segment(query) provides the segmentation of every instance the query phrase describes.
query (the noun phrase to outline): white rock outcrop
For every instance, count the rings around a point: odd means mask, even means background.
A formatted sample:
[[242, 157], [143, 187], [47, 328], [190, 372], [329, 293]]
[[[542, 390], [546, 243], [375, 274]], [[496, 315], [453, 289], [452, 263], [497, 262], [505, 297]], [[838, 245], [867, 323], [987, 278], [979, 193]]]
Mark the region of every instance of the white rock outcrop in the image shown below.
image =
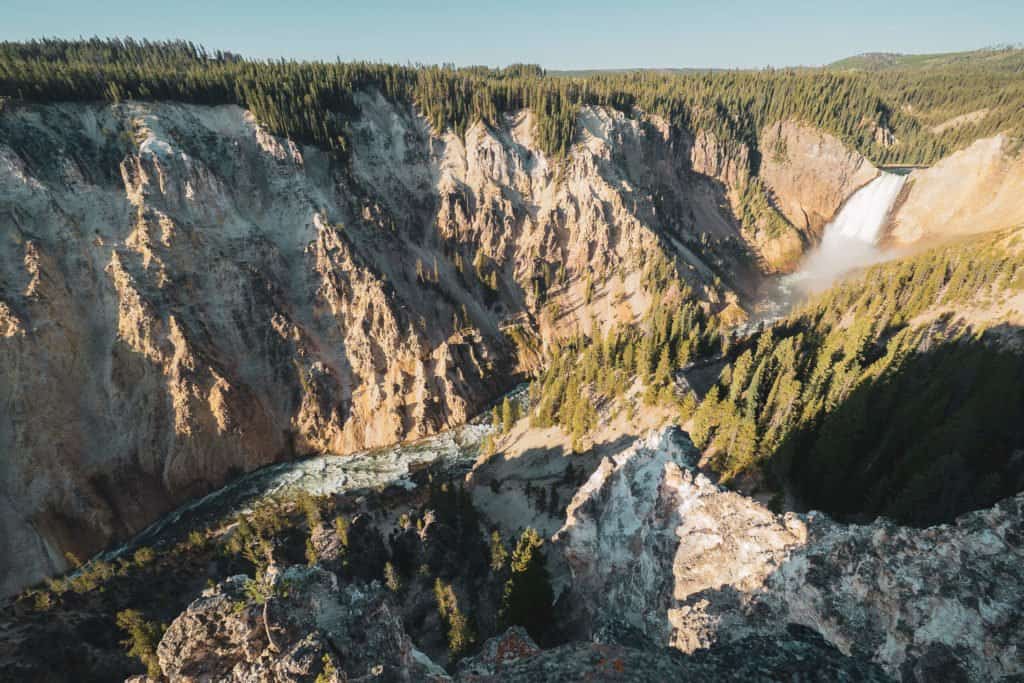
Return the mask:
[[650, 435], [614, 458], [606, 459], [579, 490], [568, 509], [565, 526], [554, 536], [555, 546], [570, 567], [572, 599], [588, 614], [592, 638], [615, 640], [620, 633], [637, 633], [658, 645], [669, 645], [687, 652], [757, 636], [783, 636], [788, 624], [798, 624], [816, 631], [845, 654], [875, 662], [893, 676], [905, 680], [928, 680], [940, 671], [979, 681], [1024, 674], [1019, 648], [1024, 639], [1024, 593], [1021, 589], [1024, 529], [1024, 495], [1006, 500], [990, 509], [966, 514], [954, 524], [922, 529], [901, 527], [882, 520], [866, 525], [837, 524], [820, 513], [776, 515], [752, 499], [719, 488], [695, 468], [696, 454], [684, 433], [672, 428]]

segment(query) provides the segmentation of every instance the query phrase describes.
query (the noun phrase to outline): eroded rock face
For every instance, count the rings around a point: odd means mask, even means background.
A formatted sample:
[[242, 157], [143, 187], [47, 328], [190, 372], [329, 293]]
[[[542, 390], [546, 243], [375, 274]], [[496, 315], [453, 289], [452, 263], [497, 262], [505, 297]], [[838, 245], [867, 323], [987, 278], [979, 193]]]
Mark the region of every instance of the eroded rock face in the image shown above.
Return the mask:
[[703, 613], [701, 599], [693, 599], [704, 591], [731, 587], [734, 591], [748, 592], [759, 587], [787, 556], [787, 551], [805, 540], [806, 528], [797, 517], [780, 518], [746, 497], [722, 490], [692, 466], [700, 456], [684, 434], [672, 429], [651, 434], [614, 458], [606, 458], [574, 497], [567, 510], [565, 526], [554, 536], [555, 546], [566, 559], [571, 572], [570, 591], [581, 600], [591, 618], [593, 635], [637, 629], [648, 640], [690, 652], [714, 644], [713, 626], [694, 619], [693, 612]]
[[930, 680], [937, 667], [972, 681], [1024, 674], [1018, 649], [1024, 632], [1021, 580], [1024, 499], [1019, 495], [990, 509], [965, 515], [954, 524], [922, 529], [899, 527], [884, 521], [862, 526], [839, 524], [818, 513], [775, 515], [754, 500], [718, 488], [695, 469], [692, 446], [681, 432], [671, 429], [652, 435], [599, 467], [575, 497], [555, 542], [572, 572], [571, 597], [589, 615], [590, 637], [615, 641], [625, 632], [687, 652], [753, 637], [782, 638], [788, 623], [812, 628], [843, 653], [879, 664], [889, 675], [905, 680]]
[[1024, 192], [1024, 153], [1005, 134], [976, 141], [972, 145], [941, 160], [932, 167], [911, 172], [902, 196], [891, 221], [890, 241], [903, 245], [925, 240], [936, 240], [1011, 227], [1024, 223], [1024, 202], [1019, 201]]
[[[864, 526], [838, 525], [820, 514], [811, 517], [807, 544], [796, 550], [767, 581], [751, 603], [750, 612], [762, 633], [766, 625], [795, 622], [812, 626], [845, 653], [872, 658], [893, 675], [904, 680], [931, 681], [940, 670], [947, 680], [992, 680], [1024, 673], [1021, 645], [1024, 641], [1024, 596], [1021, 591], [1021, 569], [1024, 558], [1024, 496], [1017, 495], [989, 509], [965, 514], [953, 524], [921, 529], [906, 528], [882, 521]], [[738, 624], [723, 631], [742, 632], [745, 627]]]
[[415, 648], [379, 584], [351, 584], [339, 587], [336, 576], [319, 568], [291, 567], [278, 577], [278, 586], [288, 594], [270, 600], [265, 623], [263, 609], [244, 592], [246, 577], [235, 577], [206, 592], [173, 621], [157, 647], [162, 674], [171, 682], [238, 681], [307, 681], [319, 676], [331, 681], [457, 681], [461, 682], [608, 681], [724, 680], [879, 681], [888, 679], [877, 665], [846, 656], [807, 628], [792, 626], [775, 637], [749, 637], [688, 656], [664, 647], [631, 648], [614, 643], [577, 642], [542, 650], [521, 627], [513, 627], [484, 643], [476, 655], [462, 660], [451, 676]]
[[[463, 422], [512, 383], [512, 372], [539, 362], [531, 343], [517, 348], [502, 331], [516, 326], [518, 337], [540, 347], [556, 337], [641, 316], [652, 301], [642, 284], [645, 266], [661, 254], [680, 263], [680, 274], [711, 309], [736, 299], [713, 284], [722, 272], [737, 286], [754, 288], [758, 270], [737, 248], [743, 239], [729, 210], [722, 181], [695, 168], [693, 142], [653, 118], [594, 108], [581, 110], [578, 143], [558, 168], [533, 144], [529, 112], [507, 117], [502, 127], [473, 126], [464, 138], [436, 134], [411, 110], [366, 93], [357, 97], [361, 115], [352, 122], [350, 157], [345, 162], [266, 134], [242, 108], [159, 104], [7, 106], [0, 123], [0, 404], [0, 563], [0, 592], [7, 594], [66, 567], [65, 552], [84, 557], [141, 528], [179, 502], [211, 490], [235, 473], [307, 452], [343, 453], [420, 437]], [[727, 179], [738, 166], [724, 156], [713, 170]]]
[[487, 640], [476, 655], [462, 660], [458, 665], [459, 680], [473, 681], [500, 680], [502, 676], [520, 660], [536, 656], [542, 651], [522, 626], [513, 626], [504, 633]]
[[782, 121], [766, 128], [762, 133], [759, 142], [761, 153], [760, 176], [770, 190], [781, 213], [808, 238], [815, 239], [819, 238], [825, 225], [835, 216], [843, 202], [857, 190], [878, 176], [878, 170], [863, 156], [847, 147], [834, 136], [796, 121]]
[[766, 192], [766, 202], [778, 210], [783, 220], [773, 223], [763, 214], [744, 227], [744, 238], [765, 269], [772, 272], [789, 272], [795, 269], [806, 249], [820, 239], [824, 226], [835, 216], [846, 199], [877, 176], [878, 171], [867, 159], [832, 135], [800, 122], [785, 120], [767, 126], [761, 133], [756, 152], [737, 142], [724, 143], [706, 131], [698, 132], [690, 142], [693, 168], [721, 182], [734, 213], [738, 215], [745, 211], [744, 202], [759, 192]]
[[379, 584], [348, 584], [340, 588], [336, 576], [318, 568], [290, 567], [275, 580], [284, 596], [271, 598], [265, 611], [244, 593], [245, 577], [237, 577], [207, 591], [174, 620], [159, 643], [158, 656], [163, 674], [171, 681], [308, 681], [321, 674], [333, 680], [428, 681], [450, 680], [446, 673], [415, 648]]

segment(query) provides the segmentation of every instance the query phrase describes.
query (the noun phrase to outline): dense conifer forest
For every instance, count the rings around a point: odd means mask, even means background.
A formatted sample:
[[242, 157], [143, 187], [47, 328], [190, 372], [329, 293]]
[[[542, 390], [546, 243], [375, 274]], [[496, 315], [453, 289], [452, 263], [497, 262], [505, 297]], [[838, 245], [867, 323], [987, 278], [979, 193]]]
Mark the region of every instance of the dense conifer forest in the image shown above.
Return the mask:
[[[955, 61], [928, 70], [895, 68], [876, 72], [846, 69], [793, 69], [749, 71], [669, 72], [641, 71], [598, 73], [584, 77], [553, 76], [536, 65], [513, 65], [506, 68], [435, 66], [398, 66], [364, 62], [257, 61], [222, 52], [211, 52], [190, 43], [98, 39], [71, 41], [51, 40], [0, 44], [0, 96], [34, 102], [75, 101], [170, 100], [200, 104], [236, 104], [249, 108], [270, 131], [344, 153], [346, 146], [346, 120], [357, 114], [352, 95], [358, 89], [376, 89], [390, 99], [417, 106], [437, 130], [449, 128], [461, 135], [473, 122], [495, 123], [503, 112], [529, 107], [536, 115], [537, 142], [548, 155], [566, 155], [575, 134], [575, 115], [581, 105], [605, 105], [628, 111], [634, 107], [665, 117], [673, 126], [711, 131], [723, 140], [744, 143], [755, 149], [761, 128], [786, 117], [802, 120], [832, 132], [877, 163], [930, 163], [977, 138], [999, 132], [1021, 133], [1024, 128], [1024, 86], [1019, 69], [984, 60]], [[974, 113], [959, 125], [942, 127], [943, 121]], [[757, 154], [751, 161], [756, 175]]]
[[761, 464], [772, 474], [793, 482], [798, 493], [811, 506], [837, 513], [883, 514], [915, 525], [947, 521], [966, 510], [986, 506], [1024, 486], [1024, 469], [1015, 455], [1024, 443], [1024, 359], [998, 342], [1005, 323], [992, 320], [966, 325], [961, 318], [989, 308], [1005, 297], [1024, 291], [1024, 264], [1020, 231], [939, 248], [906, 260], [876, 266], [814, 300], [783, 322], [731, 350], [718, 385], [711, 390], [694, 414], [691, 433], [698, 446], [711, 450], [714, 466], [728, 478]]

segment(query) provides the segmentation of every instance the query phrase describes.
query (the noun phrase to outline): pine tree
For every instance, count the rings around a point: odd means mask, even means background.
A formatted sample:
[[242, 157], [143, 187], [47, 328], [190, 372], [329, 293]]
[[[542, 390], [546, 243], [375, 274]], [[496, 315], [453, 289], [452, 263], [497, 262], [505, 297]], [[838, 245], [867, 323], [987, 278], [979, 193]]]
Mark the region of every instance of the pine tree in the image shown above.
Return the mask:
[[445, 583], [438, 577], [434, 584], [434, 593], [438, 608], [438, 614], [447, 631], [449, 651], [454, 658], [458, 658], [470, 648], [475, 640], [475, 635], [469, 620], [460, 609], [457, 597], [451, 584]]
[[689, 364], [692, 359], [696, 345], [696, 340], [697, 330], [695, 328], [691, 335], [685, 338], [681, 338], [677, 346], [676, 362], [676, 366], [680, 368], [684, 368]]
[[653, 385], [660, 387], [668, 386], [672, 379], [670, 353], [670, 348], [667, 344], [662, 349], [657, 367], [654, 374]]
[[470, 649], [475, 641], [476, 637], [469, 620], [461, 611], [456, 603], [449, 618], [448, 637], [449, 651], [453, 658], [458, 659]]
[[683, 398], [679, 412], [679, 419], [680, 423], [684, 423], [690, 420], [694, 415], [697, 409], [697, 401], [693, 392], [692, 391], [688, 391]]
[[635, 368], [636, 358], [636, 350], [634, 341], [631, 337], [627, 342], [623, 354], [623, 359], [622, 366], [627, 374], [632, 374]]
[[157, 654], [157, 646], [162, 636], [164, 628], [154, 622], [147, 621], [138, 610], [126, 609], [117, 613], [116, 618], [117, 626], [128, 634], [128, 638], [121, 643], [128, 648], [128, 655], [139, 659], [147, 669], [147, 675], [152, 679], [156, 680], [161, 679], [163, 674]]
[[349, 521], [343, 516], [337, 516], [334, 521], [335, 532], [338, 538], [340, 544], [343, 549], [347, 550], [349, 545]]
[[316, 547], [311, 536], [306, 540], [305, 549], [305, 554], [308, 566], [313, 566], [318, 563], [319, 559]]
[[709, 446], [717, 424], [717, 419], [720, 403], [718, 386], [714, 386], [709, 391], [695, 413], [693, 419], [690, 431], [690, 436], [697, 447], [703, 449]]
[[542, 547], [543, 541], [539, 534], [532, 528], [527, 528], [522, 534], [512, 555], [511, 566], [511, 575], [505, 585], [500, 616], [504, 626], [521, 625], [536, 639], [541, 639], [552, 623], [553, 615], [553, 593]]
[[499, 530], [494, 530], [491, 535], [490, 540], [490, 565], [493, 572], [500, 572], [504, 569], [508, 557], [508, 553], [504, 546]]
[[652, 374], [654, 370], [654, 364], [653, 359], [655, 350], [649, 336], [645, 336], [639, 346], [637, 354], [637, 374], [642, 383], [646, 385], [650, 383]]
[[392, 562], [386, 561], [384, 568], [384, 578], [385, 584], [390, 591], [397, 594], [401, 589], [402, 584], [401, 579]]
[[733, 365], [729, 385], [729, 390], [728, 399], [735, 402], [746, 387], [752, 367], [753, 361], [753, 357], [749, 349], [742, 353]]
[[514, 425], [516, 418], [514, 409], [510, 400], [506, 397], [503, 401], [501, 410], [502, 420], [502, 431], [506, 433], [510, 431]]

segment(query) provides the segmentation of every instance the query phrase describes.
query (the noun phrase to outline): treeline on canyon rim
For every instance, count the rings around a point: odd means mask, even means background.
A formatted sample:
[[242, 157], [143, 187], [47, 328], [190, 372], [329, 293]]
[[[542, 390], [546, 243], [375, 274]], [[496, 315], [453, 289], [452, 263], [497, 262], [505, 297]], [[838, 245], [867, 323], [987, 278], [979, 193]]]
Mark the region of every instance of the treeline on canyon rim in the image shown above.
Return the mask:
[[[930, 163], [977, 138], [1000, 132], [1020, 135], [1024, 129], [1024, 80], [1016, 72], [985, 68], [986, 61], [954, 63], [942, 69], [869, 72], [828, 69], [798, 69], [743, 71], [594, 73], [584, 78], [548, 75], [536, 65], [514, 65], [504, 68], [433, 66], [399, 66], [365, 62], [257, 61], [222, 52], [209, 52], [190, 43], [95, 39], [75, 41], [51, 40], [0, 44], [0, 96], [35, 102], [76, 101], [170, 100], [198, 104], [237, 104], [247, 108], [272, 132], [343, 153], [347, 147], [346, 121], [355, 114], [354, 91], [375, 88], [391, 100], [416, 105], [436, 130], [451, 129], [460, 135], [477, 120], [495, 124], [502, 113], [523, 108], [534, 111], [537, 143], [547, 155], [565, 156], [574, 138], [578, 107], [599, 104], [630, 112], [633, 106], [665, 118], [676, 127], [713, 132], [721, 141], [745, 144], [756, 150], [760, 129], [782, 119], [798, 119], [830, 131], [877, 163]], [[943, 127], [939, 124], [960, 115], [978, 113], [957, 125]], [[755, 175], [758, 154], [750, 155]]]

